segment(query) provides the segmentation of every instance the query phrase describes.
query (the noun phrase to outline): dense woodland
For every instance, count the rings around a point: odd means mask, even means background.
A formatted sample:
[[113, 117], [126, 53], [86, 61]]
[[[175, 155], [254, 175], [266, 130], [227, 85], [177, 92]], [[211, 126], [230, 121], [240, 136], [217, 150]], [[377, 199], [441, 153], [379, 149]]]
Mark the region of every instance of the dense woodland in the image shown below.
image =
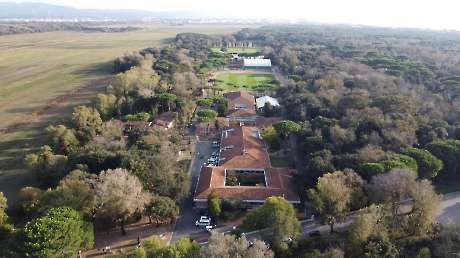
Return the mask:
[[[330, 226], [330, 234], [299, 240], [300, 227], [293, 207], [282, 198], [269, 198], [265, 204], [250, 212], [242, 225], [242, 229], [251, 230], [274, 226], [269, 249], [264, 242], [249, 243], [237, 230], [232, 236], [212, 235], [208, 247], [200, 248], [196, 242], [184, 239], [169, 247], [156, 238], [152, 238], [136, 251], [135, 257], [292, 257], [456, 257], [460, 250], [459, 228], [452, 226], [442, 226], [435, 223], [436, 214], [441, 198], [437, 193], [458, 182], [460, 170], [460, 34], [440, 32], [320, 26], [303, 27], [267, 27], [243, 30], [233, 35], [213, 36], [186, 33], [177, 35], [167, 47], [146, 49], [119, 57], [114, 62], [114, 78], [106, 90], [95, 97], [93, 105], [77, 107], [67, 124], [48, 126], [49, 143], [36, 153], [27, 155], [24, 161], [37, 177], [40, 187], [26, 187], [21, 190], [18, 202], [12, 207], [7, 207], [5, 198], [0, 195], [1, 255], [8, 257], [68, 257], [93, 246], [94, 231], [119, 227], [123, 234], [125, 225], [145, 217], [156, 224], [171, 223], [178, 215], [180, 202], [189, 194], [188, 163], [176, 159], [178, 151], [188, 151], [184, 130], [195, 112], [196, 105], [207, 106], [217, 104], [217, 111], [203, 109], [198, 115], [203, 122], [225, 113], [226, 100], [218, 96], [202, 98], [203, 89], [207, 89], [208, 72], [226, 65], [225, 54], [211, 51], [211, 47], [246, 47], [258, 45], [287, 79], [287, 84], [275, 93], [284, 107], [285, 120], [265, 129], [263, 136], [271, 149], [296, 150], [288, 143], [296, 141], [303, 163], [295, 181], [306, 208], [317, 216], [319, 221]], [[169, 111], [177, 112], [177, 127], [168, 133], [143, 126], [156, 116]], [[236, 208], [229, 200], [221, 200], [210, 194], [209, 200], [210, 212], [214, 218], [220, 216], [222, 210]], [[356, 218], [347, 232], [337, 231], [335, 226], [347, 219], [347, 213], [357, 210]], [[403, 204], [402, 200], [411, 200], [409, 209]]]
[[[432, 181], [441, 192], [448, 185], [456, 185], [459, 179], [460, 133], [459, 65], [460, 61], [460, 35], [456, 33], [439, 33], [423, 31], [325, 27], [299, 27], [244, 30], [234, 35], [236, 41], [251, 41], [264, 46], [264, 52], [290, 80], [287, 87], [281, 88], [277, 94], [286, 110], [290, 120], [295, 121], [288, 129], [296, 138], [305, 163], [298, 176], [299, 188], [309, 206], [323, 221], [331, 226], [331, 233], [335, 222], [344, 220], [344, 213], [375, 204], [385, 204], [383, 211], [371, 206], [355, 222], [348, 237], [339, 236], [319, 242], [330, 248], [341, 248], [342, 255], [349, 257], [414, 257], [419, 252], [431, 253], [434, 257], [449, 257], [448, 252], [439, 248], [439, 237], [445, 237], [449, 230], [441, 230], [433, 225], [439, 199], [431, 185]], [[406, 213], [398, 214], [399, 202], [408, 198], [413, 199], [413, 209]], [[459, 246], [457, 241], [449, 250], [454, 254]], [[315, 248], [318, 244], [307, 243], [304, 250]], [[276, 135], [267, 138], [279, 146]], [[376, 245], [383, 247], [380, 251], [375, 250]]]
[[115, 24], [110, 24], [99, 22], [56, 22], [55, 23], [51, 22], [2, 22], [0, 25], [0, 35], [18, 34], [31, 33], [48, 32], [55, 31], [66, 31], [89, 32], [123, 32], [132, 31], [140, 29], [140, 28], [132, 26], [127, 26]]

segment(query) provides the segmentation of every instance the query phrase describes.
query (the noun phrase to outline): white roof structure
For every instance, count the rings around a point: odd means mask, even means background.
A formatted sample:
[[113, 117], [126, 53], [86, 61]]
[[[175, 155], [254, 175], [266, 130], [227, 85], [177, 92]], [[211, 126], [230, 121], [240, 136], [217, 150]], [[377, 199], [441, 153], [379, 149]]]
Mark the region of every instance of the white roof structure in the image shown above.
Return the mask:
[[245, 58], [244, 61], [244, 66], [247, 67], [271, 67], [271, 60], [269, 59], [257, 59], [253, 58], [249, 59], [250, 58]]
[[257, 109], [263, 108], [267, 102], [271, 104], [272, 106], [276, 107], [280, 106], [280, 105], [277, 99], [273, 98], [269, 96], [264, 96], [256, 99], [256, 103]]

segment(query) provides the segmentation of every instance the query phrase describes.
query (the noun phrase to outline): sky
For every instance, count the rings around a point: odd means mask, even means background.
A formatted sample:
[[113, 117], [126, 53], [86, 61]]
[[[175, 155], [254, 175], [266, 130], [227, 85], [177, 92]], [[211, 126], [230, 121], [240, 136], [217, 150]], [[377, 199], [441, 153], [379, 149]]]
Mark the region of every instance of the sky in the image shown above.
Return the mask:
[[113, 9], [139, 9], [153, 11], [188, 11], [201, 13], [247, 18], [265, 18], [291, 20], [301, 20], [313, 22], [338, 23], [393, 27], [408, 27], [450, 30], [460, 30], [460, 0], [229, 0], [124, 0], [29, 0], [21, 2], [43, 2], [55, 4], [72, 6], [78, 8]]

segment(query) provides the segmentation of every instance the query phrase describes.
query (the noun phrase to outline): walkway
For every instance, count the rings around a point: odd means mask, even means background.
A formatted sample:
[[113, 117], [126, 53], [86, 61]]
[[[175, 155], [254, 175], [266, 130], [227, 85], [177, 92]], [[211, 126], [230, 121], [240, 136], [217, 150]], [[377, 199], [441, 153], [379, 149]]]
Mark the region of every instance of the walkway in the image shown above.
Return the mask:
[[181, 206], [181, 211], [178, 219], [175, 224], [174, 231], [171, 239], [171, 243], [173, 243], [179, 239], [179, 238], [195, 234], [201, 230], [195, 227], [195, 222], [198, 217], [198, 215], [193, 208], [193, 197], [195, 189], [198, 179], [202, 164], [209, 158], [213, 150], [211, 146], [211, 142], [207, 141], [200, 141], [198, 140], [195, 146], [195, 155], [190, 166], [190, 171], [189, 169], [191, 183], [190, 188], [190, 196], [185, 200]]

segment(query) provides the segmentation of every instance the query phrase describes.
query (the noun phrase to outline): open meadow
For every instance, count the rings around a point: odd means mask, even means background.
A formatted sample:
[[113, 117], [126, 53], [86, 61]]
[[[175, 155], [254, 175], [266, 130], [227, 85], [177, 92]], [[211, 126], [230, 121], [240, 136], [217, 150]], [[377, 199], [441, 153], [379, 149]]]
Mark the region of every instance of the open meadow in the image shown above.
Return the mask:
[[165, 39], [173, 37], [178, 33], [185, 32], [192, 32], [210, 34], [222, 34], [237, 31], [243, 26], [209, 25], [191, 25], [179, 26], [153, 25], [139, 31], [112, 33], [54, 32], [0, 36], [0, 188], [10, 199], [14, 198], [17, 191], [21, 186], [34, 184], [34, 178], [23, 168], [22, 161], [24, 155], [40, 146], [46, 141], [43, 130], [47, 125], [66, 121], [74, 106], [81, 104], [89, 103], [96, 93], [104, 90], [109, 83], [111, 78], [112, 63], [115, 58], [127, 52], [165, 44]]
[[222, 89], [225, 91], [237, 91], [241, 90], [254, 91], [259, 91], [274, 90], [279, 87], [279, 83], [271, 73], [258, 72], [242, 71], [232, 71], [228, 72], [222, 72], [215, 75], [215, 87]]

